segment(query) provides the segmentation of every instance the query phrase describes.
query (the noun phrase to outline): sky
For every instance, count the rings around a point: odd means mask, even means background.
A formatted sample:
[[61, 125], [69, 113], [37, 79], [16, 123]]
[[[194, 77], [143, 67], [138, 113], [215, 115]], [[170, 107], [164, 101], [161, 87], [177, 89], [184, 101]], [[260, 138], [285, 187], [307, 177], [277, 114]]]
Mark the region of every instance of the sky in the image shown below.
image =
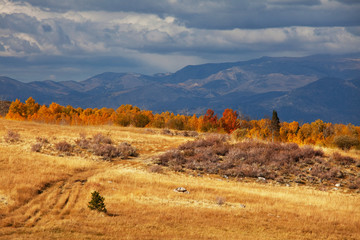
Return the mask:
[[293, 57], [317, 54], [344, 54], [360, 51], [360, 0], [131, 0], [15, 0], [0, 0], [0, 76], [7, 76], [24, 82], [50, 80], [60, 81], [69, 80], [84, 80], [94, 75], [105, 72], [133, 72], [147, 74], [174, 72], [186, 66], [205, 63], [242, 61], [267, 56], [289, 56]]

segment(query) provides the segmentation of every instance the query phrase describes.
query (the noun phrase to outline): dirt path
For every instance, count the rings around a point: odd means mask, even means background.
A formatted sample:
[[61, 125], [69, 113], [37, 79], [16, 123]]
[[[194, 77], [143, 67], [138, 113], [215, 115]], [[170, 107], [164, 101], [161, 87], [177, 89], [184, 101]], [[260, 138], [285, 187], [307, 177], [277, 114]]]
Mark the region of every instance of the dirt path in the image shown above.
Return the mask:
[[14, 226], [12, 227], [35, 226], [40, 221], [42, 220], [45, 215], [51, 215], [51, 218], [60, 218], [64, 215], [68, 215], [78, 201], [79, 195], [83, 186], [86, 182], [88, 177], [90, 177], [98, 171], [89, 171], [87, 172], [83, 172], [72, 176], [65, 180], [54, 183], [50, 183], [45, 185], [44, 189], [39, 190], [38, 195], [28, 202], [13, 211], [0, 221], [2, 222], [1, 227], [7, 227]]
[[22, 227], [33, 227], [39, 224], [41, 225], [53, 220], [65, 218], [63, 217], [71, 214], [77, 204], [81, 194], [88, 179], [95, 175], [99, 175], [103, 172], [118, 168], [137, 169], [144, 169], [151, 159], [155, 154], [149, 154], [141, 155], [136, 158], [125, 160], [119, 160], [112, 162], [110, 162], [106, 168], [99, 168], [77, 173], [64, 180], [46, 184], [38, 193], [35, 197], [25, 204], [12, 211], [3, 218], [0, 225], [2, 227], [13, 227], [17, 228]]

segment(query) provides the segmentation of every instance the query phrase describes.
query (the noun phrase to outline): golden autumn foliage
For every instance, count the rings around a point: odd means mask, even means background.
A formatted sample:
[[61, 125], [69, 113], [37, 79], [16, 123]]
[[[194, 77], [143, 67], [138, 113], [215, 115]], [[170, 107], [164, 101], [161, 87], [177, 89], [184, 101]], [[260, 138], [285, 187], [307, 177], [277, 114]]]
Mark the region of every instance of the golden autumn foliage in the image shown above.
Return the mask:
[[[195, 115], [191, 116], [176, 114], [170, 112], [154, 113], [148, 110], [142, 110], [136, 106], [128, 105], [122, 105], [115, 110], [110, 108], [93, 109], [89, 108], [85, 109], [68, 106], [64, 107], [54, 102], [48, 106], [44, 105], [41, 106], [31, 97], [23, 103], [18, 99], [13, 101], [5, 118], [14, 120], [25, 121], [25, 120], [46, 123], [76, 125], [98, 125], [113, 124], [123, 126], [162, 128], [207, 132], [220, 132], [231, 133], [238, 129], [241, 130], [241, 137], [270, 141], [292, 142], [303, 145], [309, 144], [313, 145], [333, 147], [333, 146], [342, 148], [343, 142], [338, 140], [349, 138], [353, 140], [348, 143], [352, 147], [360, 148], [360, 126], [326, 123], [321, 120], [317, 120], [311, 123], [305, 123], [301, 125], [295, 121], [290, 123], [284, 122], [280, 122], [280, 130], [275, 139], [273, 135], [271, 119], [264, 119], [256, 120], [242, 119], [237, 112], [231, 109], [226, 109], [220, 119], [212, 109], [208, 109], [205, 115], [199, 117]], [[347, 136], [341, 138], [338, 136]]]

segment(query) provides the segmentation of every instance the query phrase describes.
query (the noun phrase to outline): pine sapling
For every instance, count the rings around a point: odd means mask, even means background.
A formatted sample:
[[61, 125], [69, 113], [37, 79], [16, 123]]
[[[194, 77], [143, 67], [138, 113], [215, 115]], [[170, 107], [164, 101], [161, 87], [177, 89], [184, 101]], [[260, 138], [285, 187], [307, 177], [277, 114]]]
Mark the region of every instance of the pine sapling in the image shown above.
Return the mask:
[[92, 210], [97, 210], [101, 212], [105, 212], [106, 214], [107, 210], [104, 202], [105, 198], [100, 195], [97, 191], [95, 191], [90, 194], [92, 194], [92, 198], [88, 205], [88, 207]]

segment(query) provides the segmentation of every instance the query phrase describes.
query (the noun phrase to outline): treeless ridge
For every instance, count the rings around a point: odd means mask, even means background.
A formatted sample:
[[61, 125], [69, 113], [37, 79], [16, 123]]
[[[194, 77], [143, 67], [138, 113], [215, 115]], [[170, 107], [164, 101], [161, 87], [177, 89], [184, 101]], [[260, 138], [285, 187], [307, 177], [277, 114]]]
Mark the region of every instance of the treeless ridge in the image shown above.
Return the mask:
[[[360, 194], [348, 194], [334, 191], [324, 192], [308, 187], [299, 186], [287, 187], [251, 182], [243, 182], [228, 180], [213, 175], [195, 176], [188, 173], [177, 173], [164, 168], [163, 174], [148, 171], [152, 157], [192, 139], [178, 136], [167, 136], [159, 134], [156, 130], [150, 131], [142, 129], [107, 126], [69, 126], [38, 124], [31, 122], [19, 122], [0, 119], [0, 239], [187, 239], [360, 239]], [[73, 145], [81, 132], [90, 136], [97, 133], [107, 134], [117, 143], [126, 141], [137, 148], [140, 153], [139, 157], [123, 160], [103, 161], [99, 157], [85, 154], [81, 155], [65, 156], [52, 152], [32, 152], [31, 147], [37, 137], [47, 138], [51, 144], [65, 140]], [[104, 196], [108, 214], [91, 211], [87, 206], [94, 189]], [[5, 142], [3, 137], [8, 129], [20, 133], [20, 142], [12, 143]], [[172, 190], [178, 187], [184, 187], [189, 190], [189, 194], [177, 193]], [[222, 199], [221, 205], [217, 199]]]

